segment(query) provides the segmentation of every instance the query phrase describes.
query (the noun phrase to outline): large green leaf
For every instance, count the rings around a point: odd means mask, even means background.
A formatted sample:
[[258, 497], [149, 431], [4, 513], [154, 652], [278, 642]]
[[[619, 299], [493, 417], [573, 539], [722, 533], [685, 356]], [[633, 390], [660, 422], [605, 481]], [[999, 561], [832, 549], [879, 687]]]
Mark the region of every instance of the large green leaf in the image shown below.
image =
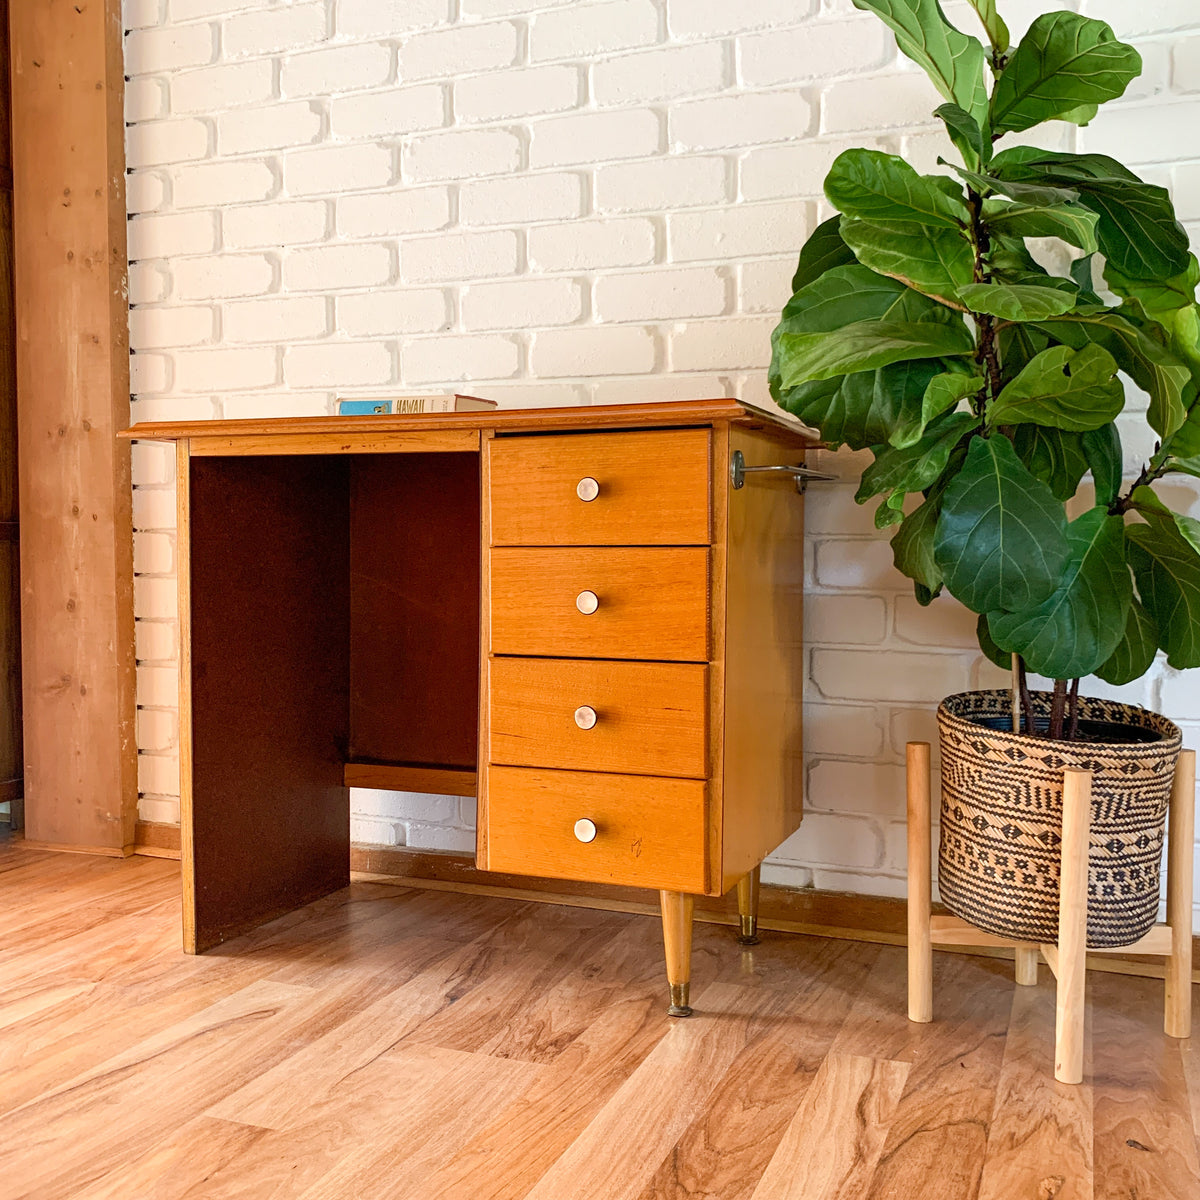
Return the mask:
[[1119, 272], [1129, 277], [1147, 279], [1173, 276], [1188, 268], [1188, 235], [1176, 219], [1168, 190], [1144, 182], [1117, 161], [1106, 156], [1047, 152], [1030, 147], [1015, 147], [996, 156], [990, 168], [993, 174], [1003, 179], [1038, 186], [1066, 187], [1078, 192], [1078, 202], [1098, 214], [1097, 237], [1100, 250]]
[[1157, 320], [1160, 315], [1196, 305], [1196, 287], [1200, 284], [1200, 265], [1194, 255], [1189, 254], [1187, 267], [1182, 272], [1168, 278], [1137, 279], [1124, 276], [1112, 263], [1106, 263], [1104, 271], [1106, 283], [1115, 294], [1140, 306], [1147, 316]]
[[983, 202], [983, 217], [991, 232], [1019, 238], [1038, 237], [1053, 237], [1062, 239], [1088, 253], [1096, 252], [1098, 246], [1096, 234], [1098, 215], [1080, 204], [1067, 204], [1044, 206], [1009, 202], [993, 198]]
[[1115, 686], [1127, 684], [1143, 676], [1152, 666], [1158, 644], [1158, 631], [1153, 619], [1135, 595], [1131, 603], [1123, 636], [1110, 658], [1093, 672], [1096, 676]]
[[1011, 442], [1003, 436], [975, 437], [970, 444], [965, 464], [946, 490], [935, 537], [935, 558], [950, 593], [974, 612], [1018, 611], [1034, 607], [1047, 599], [1057, 586], [1069, 552], [1064, 511], [1047, 486], [1035, 478], [1021, 463]]
[[861, 319], [884, 317], [910, 289], [853, 261], [851, 264], [829, 268], [795, 293], [784, 308], [780, 321], [772, 333], [772, 358], [768, 374], [771, 393], [776, 402], [801, 416], [801, 409], [810, 409], [822, 395], [833, 396], [834, 387], [810, 388], [804, 395], [792, 396], [793, 389], [784, 386], [781, 375], [779, 340], [784, 333], [808, 333], [835, 330]]
[[842, 236], [862, 264], [954, 307], [963, 307], [957, 299], [958, 288], [974, 280], [974, 251], [964, 231], [945, 228], [928, 228], [905, 222], [878, 222], [843, 216], [841, 226]]
[[[887, 441], [893, 446], [901, 448], [911, 445], [921, 437], [929, 424], [944, 413], [953, 410], [963, 400], [978, 393], [985, 385], [982, 377], [960, 372], [939, 372], [930, 378], [921, 399], [920, 408], [905, 419], [897, 420]], [[921, 365], [929, 364], [938, 369], [932, 360], [925, 360]]]
[[830, 268], [814, 281], [795, 293], [783, 310], [780, 332], [801, 333], [833, 331], [859, 320], [883, 319], [908, 290], [904, 285], [857, 263]]
[[1178, 669], [1200, 666], [1200, 553], [1182, 533], [1172, 516], [1143, 511], [1148, 523], [1126, 526], [1128, 556], [1142, 601], [1157, 629], [1158, 643], [1167, 653], [1168, 664]]
[[892, 364], [871, 372], [854, 373], [838, 379], [806, 383], [783, 394], [783, 406], [805, 423], [819, 430], [822, 439], [834, 446], [845, 444], [856, 450], [893, 441], [895, 431], [918, 427], [917, 438], [924, 429], [921, 419], [923, 402], [930, 381], [942, 371], [942, 360], [932, 359]]
[[1012, 652], [1000, 649], [996, 644], [989, 627], [987, 614], [979, 614], [976, 626], [976, 636], [981, 651], [993, 664], [1005, 671], [1010, 670], [1012, 665]]
[[1031, 670], [1052, 679], [1073, 679], [1093, 672], [1108, 660], [1123, 637], [1133, 590], [1123, 551], [1123, 517], [1109, 514], [1102, 505], [1085, 512], [1066, 528], [1070, 553], [1058, 586], [1049, 598], [1030, 610], [988, 613], [988, 626], [998, 647], [1021, 654]]
[[1056, 288], [1022, 284], [992, 283], [972, 283], [959, 288], [959, 298], [971, 312], [987, 314], [1009, 321], [1035, 321], [1069, 312], [1075, 305], [1074, 294]]
[[1123, 461], [1122, 446], [1117, 425], [1113, 423], [1082, 434], [1080, 440], [1089, 467], [1093, 474], [1096, 503], [1107, 506], [1113, 504], [1118, 497], [1122, 481]]
[[945, 124], [948, 135], [969, 167], [979, 170], [990, 155], [990, 141], [984, 134], [976, 120], [955, 103], [948, 102], [936, 108], [935, 113]]
[[1142, 69], [1141, 57], [1135, 49], [1117, 40], [1107, 23], [1064, 11], [1045, 13], [1035, 19], [996, 81], [989, 110], [993, 134], [1023, 131], [1050, 119], [1070, 119], [1077, 109], [1086, 108], [1086, 115], [1094, 115], [1094, 106], [1120, 96]]
[[903, 574], [930, 593], [935, 593], [941, 588], [943, 580], [942, 573], [935, 562], [933, 547], [935, 530], [940, 510], [940, 498], [931, 496], [905, 517], [891, 541], [895, 566]]
[[1050, 340], [1045, 334], [1031, 326], [1019, 324], [1003, 324], [997, 332], [997, 340], [1004, 369], [1009, 376], [1017, 374], [1039, 353], [1050, 345]]
[[956, 230], [964, 227], [970, 218], [960, 186], [946, 176], [923, 176], [898, 156], [868, 149], [850, 149], [837, 156], [825, 180], [825, 193], [831, 204], [847, 216], [876, 221], [912, 224]]
[[1073, 202], [1079, 199], [1079, 192], [1071, 188], [1002, 178], [995, 174], [983, 173], [964, 168], [939, 158], [938, 162], [949, 167], [968, 183], [973, 190], [982, 196], [987, 196], [994, 192], [1028, 204], [1059, 205]]
[[818, 279], [831, 268], [856, 262], [853, 253], [846, 245], [840, 234], [840, 217], [835, 216], [819, 224], [801, 249], [797, 269], [792, 281], [792, 291], [796, 292]]
[[1014, 434], [1014, 445], [1018, 456], [1033, 475], [1048, 486], [1055, 498], [1065, 502], [1073, 497], [1081, 480], [1090, 467], [1081, 434], [1034, 425], [1019, 425]]
[[923, 68], [940, 93], [948, 100], [955, 102], [982, 125], [987, 118], [988, 98], [983, 72], [984, 52], [981, 43], [975, 38], [964, 34], [947, 21], [937, 0], [852, 0], [857, 8], [875, 13], [893, 30], [900, 51]]
[[1094, 430], [1111, 423], [1124, 407], [1124, 387], [1116, 376], [1117, 364], [1110, 354], [1100, 346], [1091, 344], [1078, 351], [1062, 345], [1049, 348], [1038, 355], [1001, 392], [989, 407], [988, 420], [993, 427], [1026, 423], [1076, 431]]
[[934, 322], [911, 322], [863, 320], [833, 331], [812, 333], [782, 333], [778, 340], [779, 378], [784, 389], [812, 380], [828, 379], [840, 375], [879, 368], [892, 363], [917, 359], [966, 356], [974, 353], [973, 337], [963, 324], [947, 325]]
[[1095, 291], [1093, 275], [1093, 265], [1096, 258], [1096, 254], [1089, 254], [1073, 260], [1069, 267], [1069, 276], [1079, 290], [1079, 305], [1084, 306], [1104, 307], [1104, 302]]
[[861, 504], [878, 494], [899, 495], [926, 490], [944, 473], [953, 451], [961, 439], [980, 424], [980, 419], [969, 413], [951, 413], [930, 425], [920, 439], [905, 448], [876, 448], [876, 459], [864, 472], [854, 499]]
[[1003, 56], [1008, 49], [1010, 44], [1010, 36], [1007, 26], [997, 12], [995, 0], [968, 0], [979, 16], [987, 34], [995, 56]]
[[1181, 427], [1186, 415], [1185, 397], [1191, 383], [1191, 371], [1166, 349], [1129, 321], [1112, 312], [1066, 314], [1037, 323], [1037, 327], [1059, 342], [1080, 350], [1090, 342], [1104, 347], [1115, 359], [1119, 368], [1131, 377], [1151, 398], [1148, 415], [1149, 424], [1164, 440]]

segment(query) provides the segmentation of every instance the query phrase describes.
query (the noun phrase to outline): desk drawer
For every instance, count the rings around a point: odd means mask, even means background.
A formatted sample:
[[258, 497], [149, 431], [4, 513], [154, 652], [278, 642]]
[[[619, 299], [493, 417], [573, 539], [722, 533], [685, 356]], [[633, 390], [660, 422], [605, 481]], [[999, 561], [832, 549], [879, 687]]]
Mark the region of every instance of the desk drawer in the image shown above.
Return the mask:
[[493, 763], [664, 776], [706, 778], [707, 667], [693, 664], [612, 662], [527, 658], [495, 658], [490, 665], [490, 742], [487, 759]]
[[[699, 781], [493, 766], [488, 768], [487, 797], [488, 870], [697, 893], [705, 892], [705, 784]], [[581, 842], [574, 827], [583, 818], [595, 824], [595, 840]]]
[[497, 548], [491, 552], [491, 653], [499, 655], [656, 660], [704, 662], [709, 658], [709, 550], [699, 547], [596, 549]]
[[491, 446], [491, 536], [493, 545], [663, 545], [704, 544], [710, 542], [710, 431], [702, 429], [497, 438]]

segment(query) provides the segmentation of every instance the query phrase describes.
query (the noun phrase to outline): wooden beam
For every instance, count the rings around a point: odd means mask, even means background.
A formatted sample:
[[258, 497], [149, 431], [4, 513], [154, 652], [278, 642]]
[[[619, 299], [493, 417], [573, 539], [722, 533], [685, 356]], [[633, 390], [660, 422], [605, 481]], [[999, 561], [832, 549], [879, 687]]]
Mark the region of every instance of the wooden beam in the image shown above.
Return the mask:
[[40, 0], [11, 7], [11, 40], [18, 412], [27, 833], [31, 841], [120, 852], [133, 845], [137, 797], [130, 465], [128, 443], [115, 438], [129, 418], [129, 363], [127, 330], [122, 31], [120, 0]]

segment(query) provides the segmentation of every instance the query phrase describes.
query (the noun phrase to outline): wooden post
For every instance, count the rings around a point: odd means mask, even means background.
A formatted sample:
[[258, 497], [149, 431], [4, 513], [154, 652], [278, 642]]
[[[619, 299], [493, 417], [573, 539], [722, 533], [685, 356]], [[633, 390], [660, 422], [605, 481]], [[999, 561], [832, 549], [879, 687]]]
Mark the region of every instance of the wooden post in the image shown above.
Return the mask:
[[925, 1023], [932, 1021], [932, 949], [930, 929], [931, 901], [931, 819], [930, 744], [923, 742], [909, 742], [906, 747], [907, 781], [908, 971], [909, 1020]]
[[1083, 770], [1068, 768], [1064, 772], [1057, 979], [1055, 1078], [1060, 1082], [1074, 1084], [1082, 1082], [1083, 1068], [1087, 925], [1087, 898], [1091, 787], [1091, 773]]
[[1036, 947], [1018, 947], [1014, 949], [1015, 981], [1018, 985], [1027, 986], [1035, 986], [1038, 981], [1038, 951]]
[[1191, 996], [1193, 913], [1193, 871], [1196, 757], [1195, 751], [1185, 749], [1180, 752], [1173, 783], [1169, 811], [1168, 881], [1167, 922], [1170, 927], [1172, 949], [1166, 965], [1164, 1030], [1167, 1035], [1176, 1038], [1189, 1038], [1191, 1031]]
[[122, 29], [120, 0], [39, 0], [13, 5], [10, 12], [17, 331], [17, 374], [27, 837], [39, 844], [119, 855], [132, 851], [137, 802], [130, 464], [129, 446], [114, 437], [129, 421], [129, 363], [127, 330]]

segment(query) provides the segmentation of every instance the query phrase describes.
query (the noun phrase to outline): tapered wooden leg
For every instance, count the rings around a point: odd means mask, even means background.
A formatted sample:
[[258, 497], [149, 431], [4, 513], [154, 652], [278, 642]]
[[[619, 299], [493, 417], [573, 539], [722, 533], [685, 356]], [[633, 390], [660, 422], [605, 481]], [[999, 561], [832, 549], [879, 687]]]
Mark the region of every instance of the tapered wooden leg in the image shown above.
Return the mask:
[[1082, 1082], [1083, 1070], [1087, 923], [1087, 896], [1091, 785], [1091, 773], [1083, 770], [1067, 769], [1064, 774], [1057, 979], [1055, 1077], [1059, 1082], [1074, 1084]]
[[741, 945], [748, 946], [758, 945], [759, 941], [757, 934], [759, 903], [761, 865], [757, 866], [740, 880], [737, 886], [740, 930], [738, 940]]
[[1015, 981], [1018, 985], [1035, 986], [1038, 981], [1038, 966], [1039, 960], [1037, 948], [1019, 948], [1014, 949], [1015, 969]]
[[922, 742], [909, 742], [906, 747], [907, 777], [908, 969], [908, 1013], [910, 1021], [926, 1023], [932, 1021], [932, 950], [930, 930], [931, 900], [931, 846], [930, 744]]
[[1191, 750], [1182, 750], [1177, 763], [1169, 809], [1168, 883], [1167, 921], [1171, 929], [1172, 949], [1166, 965], [1164, 1030], [1167, 1035], [1176, 1038], [1189, 1038], [1191, 1031], [1191, 991], [1193, 916], [1193, 845], [1194, 839], [1196, 754]]
[[689, 1002], [694, 898], [690, 894], [661, 890], [660, 896], [667, 975], [670, 988], [670, 1004], [667, 1015], [685, 1018], [693, 1014]]

